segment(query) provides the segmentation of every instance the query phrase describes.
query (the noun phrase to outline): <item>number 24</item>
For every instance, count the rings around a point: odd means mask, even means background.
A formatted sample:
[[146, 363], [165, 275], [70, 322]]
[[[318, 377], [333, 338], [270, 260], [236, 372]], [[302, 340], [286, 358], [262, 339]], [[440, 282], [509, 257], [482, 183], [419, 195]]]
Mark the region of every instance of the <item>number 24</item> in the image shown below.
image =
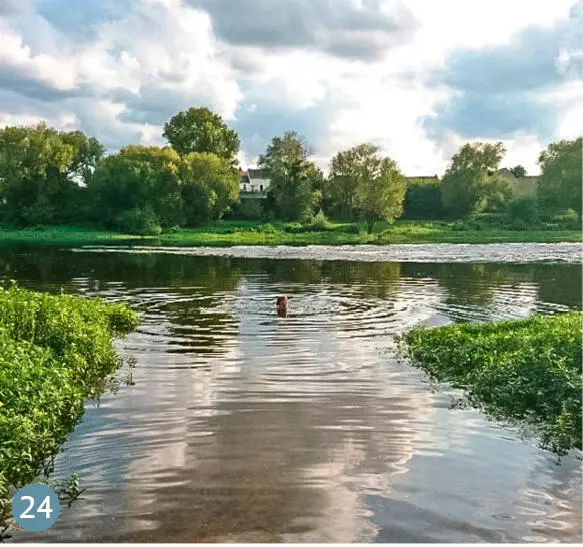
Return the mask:
[[[50, 497], [47, 495], [40, 505], [36, 512], [39, 513], [45, 513], [46, 518], [49, 519], [50, 515], [53, 511], [50, 506]], [[35, 518], [35, 515], [29, 514], [29, 513], [34, 506], [35, 500], [32, 496], [22, 496], [20, 500], [27, 500], [31, 503], [26, 510], [20, 515], [20, 518], [33, 519]]]

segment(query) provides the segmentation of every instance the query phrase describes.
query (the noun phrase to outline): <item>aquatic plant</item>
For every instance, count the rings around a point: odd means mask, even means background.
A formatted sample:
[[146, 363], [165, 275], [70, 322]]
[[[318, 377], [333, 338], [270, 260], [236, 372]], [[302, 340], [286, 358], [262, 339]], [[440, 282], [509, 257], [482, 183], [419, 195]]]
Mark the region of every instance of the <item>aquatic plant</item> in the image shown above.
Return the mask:
[[432, 329], [420, 328], [412, 330], [401, 338], [402, 349], [415, 365], [423, 368], [431, 378], [449, 383], [467, 391], [470, 402], [494, 418], [510, 422], [530, 429], [538, 435], [542, 446], [562, 455], [572, 448], [581, 448], [582, 412], [582, 347], [581, 330], [582, 314], [577, 311], [551, 316], [536, 316], [526, 319], [483, 324], [456, 324]]
[[122, 360], [115, 350], [112, 340], [126, 335], [138, 326], [139, 316], [125, 304], [110, 304], [98, 299], [88, 299], [67, 295], [55, 295], [30, 291], [13, 286], [6, 289], [0, 287], [0, 514], [6, 501], [1, 495], [10, 487], [18, 488], [36, 479], [48, 459], [55, 455], [84, 413], [84, 398], [96, 398], [103, 390], [108, 378], [121, 366]]

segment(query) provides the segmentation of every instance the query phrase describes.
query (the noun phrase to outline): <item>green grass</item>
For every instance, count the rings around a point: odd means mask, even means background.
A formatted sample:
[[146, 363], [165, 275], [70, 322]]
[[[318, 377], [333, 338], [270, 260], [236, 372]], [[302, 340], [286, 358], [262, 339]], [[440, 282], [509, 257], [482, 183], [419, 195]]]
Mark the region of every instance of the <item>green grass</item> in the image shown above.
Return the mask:
[[402, 348], [415, 365], [423, 368], [433, 379], [450, 383], [454, 387], [465, 389], [470, 402], [493, 417], [522, 427], [538, 436], [542, 446], [562, 455], [572, 448], [582, 448], [581, 430], [582, 394], [581, 368], [582, 360], [582, 312], [571, 312], [554, 316], [536, 316], [526, 319], [484, 324], [457, 324], [431, 329], [415, 329], [401, 338]]
[[9, 514], [9, 488], [19, 488], [35, 480], [45, 467], [46, 460], [54, 457], [83, 414], [85, 398], [97, 398], [107, 384], [107, 379], [121, 366], [121, 360], [114, 349], [113, 340], [129, 333], [138, 326], [138, 315], [124, 304], [108, 304], [98, 299], [91, 300], [67, 295], [53, 295], [25, 290], [13, 286], [7, 289], [0, 288], [0, 530]]
[[367, 234], [363, 226], [357, 224], [328, 222], [324, 228], [317, 231], [304, 231], [310, 229], [295, 223], [274, 223], [219, 221], [202, 227], [181, 229], [174, 232], [169, 231], [154, 238], [143, 238], [121, 233], [62, 226], [20, 230], [13, 228], [0, 228], [0, 243], [40, 243], [73, 244], [109, 243], [133, 240], [151, 241], [156, 243], [185, 246], [278, 245], [314, 245], [425, 243], [448, 243], [551, 242], [582, 242], [581, 230], [568, 230], [544, 229], [529, 231], [517, 231], [473, 225], [468, 226], [458, 223], [407, 221], [399, 221], [391, 226], [381, 223], [376, 226], [373, 234]]

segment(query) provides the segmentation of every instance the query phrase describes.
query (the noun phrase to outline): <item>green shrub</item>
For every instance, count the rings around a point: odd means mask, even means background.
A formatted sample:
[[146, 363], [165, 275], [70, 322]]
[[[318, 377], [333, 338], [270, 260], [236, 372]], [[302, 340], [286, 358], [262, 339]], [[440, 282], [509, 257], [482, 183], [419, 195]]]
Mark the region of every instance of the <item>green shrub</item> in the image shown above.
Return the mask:
[[121, 213], [116, 219], [116, 224], [117, 228], [126, 233], [135, 235], [146, 236], [156, 236], [161, 234], [162, 229], [155, 214], [148, 206], [144, 208], [135, 208]]
[[503, 420], [527, 425], [538, 433], [543, 446], [561, 454], [573, 447], [581, 448], [581, 415], [582, 399], [581, 365], [582, 359], [581, 328], [582, 315], [579, 311], [548, 317], [535, 316], [524, 320], [505, 321], [488, 324], [458, 324], [432, 329], [414, 329], [401, 339], [407, 344], [406, 351], [416, 365], [422, 366], [431, 377], [467, 390], [471, 402], [495, 417]]
[[174, 234], [182, 232], [181, 231], [181, 227], [179, 226], [172, 226], [166, 230], [166, 233], [170, 234]]
[[[114, 348], [113, 339], [126, 335], [137, 327], [139, 320], [136, 313], [123, 304], [108, 304], [98, 299], [90, 300], [73, 296], [38, 293], [13, 287], [0, 290], [0, 473], [4, 482], [17, 488], [35, 479], [42, 469], [45, 461], [58, 453], [59, 449], [83, 414], [83, 402], [86, 397], [97, 397], [104, 389], [107, 378], [119, 368], [121, 361]], [[0, 506], [7, 500], [0, 499]]]
[[274, 234], [278, 233], [278, 230], [270, 223], [266, 223], [268, 224], [263, 224], [260, 228], [260, 232], [267, 234]]
[[343, 226], [342, 230], [344, 233], [355, 234], [359, 234], [362, 230], [360, 225], [355, 223], [351, 224], [350, 224]]
[[245, 198], [240, 201], [234, 213], [234, 217], [250, 220], [261, 220], [264, 212], [262, 204], [262, 200], [253, 198]]
[[304, 227], [298, 222], [290, 222], [285, 225], [284, 230], [285, 232], [290, 233], [300, 233], [304, 231]]
[[509, 221], [533, 225], [539, 222], [537, 199], [530, 197], [518, 197], [509, 202], [506, 207], [506, 214]]
[[441, 188], [439, 178], [415, 178], [407, 180], [407, 186], [405, 198], [403, 205], [403, 218], [407, 219], [428, 220], [434, 220], [443, 218]]

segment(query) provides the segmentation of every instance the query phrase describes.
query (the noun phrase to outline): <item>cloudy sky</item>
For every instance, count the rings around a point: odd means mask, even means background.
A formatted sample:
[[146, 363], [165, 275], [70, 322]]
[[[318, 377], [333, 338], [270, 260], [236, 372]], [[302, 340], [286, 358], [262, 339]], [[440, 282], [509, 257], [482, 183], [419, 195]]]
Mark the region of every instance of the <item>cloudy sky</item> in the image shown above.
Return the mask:
[[317, 162], [325, 168], [333, 153], [364, 141], [375, 142], [410, 175], [441, 174], [455, 149], [467, 140], [504, 140], [508, 149], [504, 165], [522, 164], [534, 175], [539, 152], [553, 139], [577, 137], [583, 126], [583, 0], [32, 0], [0, 0], [0, 126], [45, 121], [59, 128], [78, 128], [100, 139], [110, 151], [129, 143], [162, 144], [162, 125], [175, 111], [205, 104], [222, 114], [241, 136], [243, 161], [250, 165], [272, 137], [292, 128], [306, 136], [313, 145]]

